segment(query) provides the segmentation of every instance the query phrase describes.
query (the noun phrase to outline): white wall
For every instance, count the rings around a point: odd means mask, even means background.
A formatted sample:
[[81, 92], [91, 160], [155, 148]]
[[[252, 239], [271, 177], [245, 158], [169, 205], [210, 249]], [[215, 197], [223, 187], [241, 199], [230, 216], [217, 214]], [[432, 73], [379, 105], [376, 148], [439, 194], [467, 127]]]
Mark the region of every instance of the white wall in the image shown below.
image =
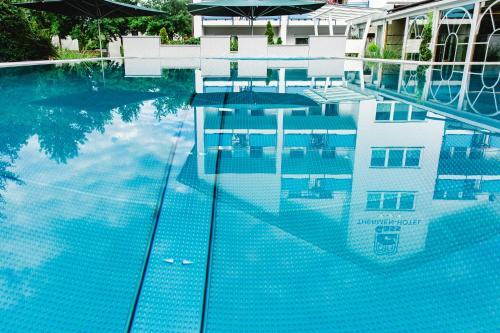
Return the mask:
[[269, 45], [268, 48], [268, 58], [307, 58], [309, 50], [309, 45]]
[[362, 54], [363, 51], [365, 47], [365, 41], [362, 39], [348, 39], [346, 40], [346, 44], [345, 53], [347, 54], [349, 53]]
[[124, 59], [125, 77], [157, 77], [161, 76], [162, 72], [161, 60], [157, 58], [153, 58], [149, 59]]
[[[159, 37], [153, 36], [123, 36], [124, 57], [158, 58], [174, 58], [178, 59], [195, 58], [286, 58], [301, 58], [305, 59], [309, 57], [343, 57], [346, 41], [346, 36], [310, 36], [310, 45], [267, 45], [267, 38], [263, 36], [239, 36], [238, 52], [230, 52], [230, 36], [202, 36], [200, 40], [200, 45], [160, 45], [160, 41]], [[119, 45], [115, 51], [119, 53]]]
[[238, 60], [238, 77], [260, 77], [264, 78], [267, 77], [267, 70], [268, 66], [267, 64], [267, 60]]
[[268, 56], [268, 51], [267, 36], [238, 36], [238, 57], [247, 57], [254, 58], [252, 57], [260, 58], [264, 58]]
[[[72, 38], [68, 36], [68, 37], [62, 39], [61, 41], [61, 45], [63, 49], [75, 51], [79, 51], [79, 43], [77, 39], [72, 39]], [[59, 41], [59, 37], [57, 36], [53, 36], [52, 39], [52, 43], [55, 47], [59, 47], [60, 46]]]
[[346, 40], [346, 36], [309, 36], [309, 57], [345, 57]]
[[200, 39], [201, 57], [230, 57], [230, 36], [202, 36]]
[[195, 58], [200, 57], [201, 50], [199, 45], [161, 45], [159, 51], [159, 56], [163, 58]]
[[344, 60], [336, 59], [320, 59], [318, 60], [309, 61], [309, 65], [307, 69], [308, 77], [342, 77], [344, 73]]
[[108, 44], [108, 56], [111, 57], [121, 57], [120, 46], [121, 48], [121, 41], [119, 38], [116, 40], [110, 40]]
[[125, 57], [141, 57], [145, 58], [152, 57], [160, 57], [160, 38], [156, 36], [122, 36], [123, 40], [124, 54]]
[[[375, 119], [378, 101], [373, 100], [360, 102], [360, 111], [358, 117], [358, 127], [353, 175], [352, 193], [347, 243], [351, 250], [371, 260], [381, 263], [392, 263], [422, 251], [425, 247], [428, 226], [430, 221], [431, 208], [439, 161], [444, 125], [442, 120], [429, 120], [418, 122], [377, 122]], [[423, 147], [419, 168], [374, 168], [370, 167], [372, 147]], [[401, 191], [416, 192], [415, 209], [410, 211], [375, 211], [365, 210], [368, 191]], [[374, 251], [375, 229], [381, 219], [394, 221], [393, 225], [402, 226], [399, 235], [399, 247], [397, 253], [391, 256], [379, 256]], [[404, 220], [417, 221], [412, 224], [398, 224]], [[410, 132], [420, 133], [420, 136], [408, 136]]]

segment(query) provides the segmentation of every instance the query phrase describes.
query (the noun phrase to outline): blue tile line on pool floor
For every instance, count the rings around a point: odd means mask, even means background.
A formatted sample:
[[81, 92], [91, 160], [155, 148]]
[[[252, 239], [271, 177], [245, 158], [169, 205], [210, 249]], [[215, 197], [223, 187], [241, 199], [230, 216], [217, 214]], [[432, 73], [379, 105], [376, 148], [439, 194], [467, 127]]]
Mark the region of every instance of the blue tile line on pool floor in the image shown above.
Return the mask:
[[[170, 173], [165, 196], [169, 200], [164, 200], [161, 210], [156, 234], [152, 246], [151, 256], [147, 268], [134, 319], [131, 323], [130, 331], [167, 332], [190, 332], [202, 330], [201, 322], [203, 317], [204, 302], [207, 301], [206, 287], [210, 239], [215, 189], [215, 175], [211, 175], [206, 181], [207, 191], [201, 191], [187, 186], [181, 182], [177, 184], [176, 177], [187, 177], [190, 181], [198, 179], [198, 167], [185, 167], [189, 163], [181, 160], [187, 156], [188, 161], [196, 161], [196, 150], [192, 146], [186, 147], [177, 147], [172, 169]], [[188, 191], [180, 191], [176, 189], [180, 186], [184, 186]]]
[[[212, 197], [212, 206], [210, 224], [210, 230], [208, 243], [207, 250], [207, 257], [205, 277], [205, 283], [203, 295], [202, 309], [201, 316], [200, 329], [200, 333], [203, 333], [206, 329], [207, 323], [206, 316], [207, 318], [209, 292], [211, 267], [213, 248], [213, 241], [215, 237], [215, 226], [217, 206], [217, 176], [219, 172], [221, 157], [221, 150], [218, 150], [217, 153], [215, 165], [214, 182], [213, 192]], [[221, 120], [221, 124], [220, 128], [223, 129], [224, 127], [225, 114], [222, 112]], [[222, 144], [222, 135], [220, 134], [218, 138], [218, 145], [221, 146]]]
[[133, 305], [131, 312], [127, 330], [129, 332], [131, 331], [138, 303], [148, 266], [149, 260], [151, 255], [152, 245], [154, 241], [161, 213], [161, 209], [164, 203], [167, 186], [169, 181], [173, 163], [177, 148], [184, 124], [185, 119], [181, 119], [176, 129], [174, 139], [175, 141], [170, 151], [166, 166], [165, 165], [164, 180], [158, 201], [153, 214], [154, 223], [148, 247], [143, 269], [137, 290], [136, 296]]

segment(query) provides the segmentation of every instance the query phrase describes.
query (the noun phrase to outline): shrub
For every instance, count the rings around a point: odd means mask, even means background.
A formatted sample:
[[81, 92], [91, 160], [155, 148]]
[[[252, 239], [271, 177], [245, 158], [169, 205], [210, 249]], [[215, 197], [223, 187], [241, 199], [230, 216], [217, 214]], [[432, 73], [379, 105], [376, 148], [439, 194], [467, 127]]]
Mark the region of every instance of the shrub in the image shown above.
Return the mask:
[[278, 37], [276, 44], [278, 45], [282, 45], [283, 42], [282, 41], [281, 37]]
[[274, 44], [274, 32], [270, 21], [268, 21], [266, 27], [265, 34], [267, 37], [268, 44], [270, 45]]
[[383, 51], [383, 59], [400, 59], [401, 57], [401, 50], [399, 50], [391, 48], [385, 48]]
[[200, 38], [192, 37], [190, 37], [184, 40], [184, 42], [185, 44], [190, 45], [199, 45], [200, 43]]
[[162, 27], [159, 32], [160, 40], [161, 44], [168, 44], [169, 40], [167, 32], [165, 27]]
[[236, 52], [237, 50], [238, 52], [238, 40], [237, 36], [233, 36], [231, 37], [230, 46], [230, 51]]
[[93, 51], [83, 51], [81, 52], [62, 49], [58, 49], [57, 55], [57, 59], [63, 60], [66, 59], [75, 59], [92, 58], [96, 58], [100, 56], [99, 52]]
[[56, 55], [55, 48], [52, 46], [50, 38], [42, 35], [33, 29], [23, 12], [21, 10], [10, 4], [10, 0], [5, 1], [0, 1], [0, 62], [5, 61], [13, 61], [42, 60], [47, 59]]
[[188, 38], [186, 38], [178, 40], [169, 40], [168, 44], [169, 43], [171, 45], [199, 45], [200, 43], [200, 38], [190, 37]]
[[366, 55], [367, 58], [380, 58], [380, 49], [377, 44], [376, 44], [372, 42], [368, 45]]

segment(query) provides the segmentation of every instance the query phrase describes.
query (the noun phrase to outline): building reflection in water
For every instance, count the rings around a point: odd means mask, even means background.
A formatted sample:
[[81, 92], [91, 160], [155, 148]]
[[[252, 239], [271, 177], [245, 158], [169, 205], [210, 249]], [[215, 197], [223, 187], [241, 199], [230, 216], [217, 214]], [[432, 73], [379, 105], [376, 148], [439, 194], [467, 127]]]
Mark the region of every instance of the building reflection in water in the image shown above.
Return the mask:
[[[312, 78], [310, 68], [256, 68], [256, 75], [252, 76], [247, 63], [241, 76], [242, 61], [236, 66], [223, 62], [207, 71], [196, 70], [196, 92], [193, 101], [196, 123], [196, 144], [179, 177], [180, 181], [200, 190], [210, 191], [210, 181], [216, 173], [219, 198], [228, 198], [234, 209], [250, 214], [326, 251], [333, 251], [374, 270], [414, 265], [447, 251], [495, 236], [500, 232], [498, 195], [500, 191], [500, 136], [444, 117], [418, 105], [391, 100], [359, 85], [355, 88], [348, 84], [350, 75], [359, 78], [362, 73], [355, 64], [336, 60], [335, 68], [346, 69], [321, 75], [317, 68]], [[309, 100], [312, 104], [282, 103], [296, 93]], [[249, 91], [254, 97], [259, 96], [267, 102], [248, 102]], [[189, 175], [194, 167], [198, 176], [195, 181]], [[216, 95], [217, 102], [209, 101]]]

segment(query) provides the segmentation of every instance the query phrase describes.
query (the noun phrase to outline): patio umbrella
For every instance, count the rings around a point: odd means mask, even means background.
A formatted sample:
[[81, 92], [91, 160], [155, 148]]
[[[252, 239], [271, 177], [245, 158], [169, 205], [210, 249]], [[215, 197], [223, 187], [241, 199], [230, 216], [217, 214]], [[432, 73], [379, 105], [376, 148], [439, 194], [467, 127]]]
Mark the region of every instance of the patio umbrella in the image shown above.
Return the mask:
[[102, 43], [101, 38], [100, 19], [105, 18], [134, 17], [141, 16], [152, 16], [164, 14], [164, 12], [157, 10], [147, 8], [108, 0], [41, 0], [39, 1], [14, 4], [19, 7], [35, 10], [50, 12], [67, 16], [82, 16], [97, 19], [99, 34], [99, 43], [102, 57]]
[[325, 5], [326, 1], [300, 0], [212, 0], [189, 4], [188, 9], [191, 15], [214, 16], [244, 17], [250, 20], [252, 33], [253, 36], [253, 24], [255, 19], [259, 17], [304, 14], [314, 11]]
[[196, 107], [234, 108], [240, 108], [260, 110], [263, 109], [281, 109], [307, 107], [314, 107], [319, 105], [313, 101], [313, 100], [305, 96], [299, 94], [281, 93], [257, 92], [250, 91], [246, 92], [209, 93], [200, 93], [194, 94], [191, 100], [191, 106]]

